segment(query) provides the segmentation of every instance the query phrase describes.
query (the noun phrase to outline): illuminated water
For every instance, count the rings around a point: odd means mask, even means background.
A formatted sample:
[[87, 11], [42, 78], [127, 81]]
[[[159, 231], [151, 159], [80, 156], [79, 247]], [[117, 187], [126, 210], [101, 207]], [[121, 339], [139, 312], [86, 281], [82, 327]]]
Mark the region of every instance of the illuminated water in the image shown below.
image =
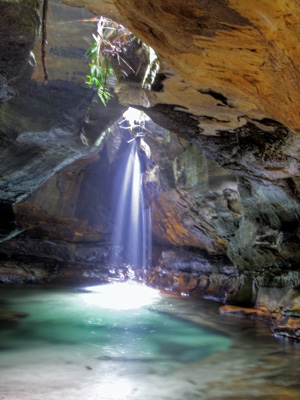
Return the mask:
[[138, 140], [134, 140], [128, 144], [127, 150], [119, 166], [119, 170], [114, 182], [113, 200], [115, 204], [113, 205], [114, 223], [114, 228], [112, 238], [112, 242], [116, 249], [122, 248], [120, 255], [117, 250], [112, 254], [111, 265], [119, 265], [125, 263], [134, 268], [144, 268], [146, 265], [146, 260], [151, 257], [147, 254], [147, 249], [151, 249], [150, 236], [151, 228], [150, 224], [151, 218], [151, 214], [150, 209], [146, 210], [144, 203], [144, 199], [142, 183], [142, 169], [139, 154], [139, 144]]
[[[176, 298], [168, 296], [154, 299], [152, 304], [136, 308], [126, 305], [125, 298], [121, 296], [122, 309], [109, 300], [104, 304], [105, 295], [97, 302], [94, 294], [73, 289], [34, 288], [1, 289], [0, 308], [27, 312], [31, 314], [14, 325], [0, 327], [0, 399], [11, 400], [86, 400], [184, 400], [258, 399], [281, 400], [299, 399], [300, 354], [298, 348], [290, 342], [271, 338], [267, 327], [263, 323], [217, 315], [216, 305], [187, 298]], [[217, 327], [228, 334], [218, 332]]]

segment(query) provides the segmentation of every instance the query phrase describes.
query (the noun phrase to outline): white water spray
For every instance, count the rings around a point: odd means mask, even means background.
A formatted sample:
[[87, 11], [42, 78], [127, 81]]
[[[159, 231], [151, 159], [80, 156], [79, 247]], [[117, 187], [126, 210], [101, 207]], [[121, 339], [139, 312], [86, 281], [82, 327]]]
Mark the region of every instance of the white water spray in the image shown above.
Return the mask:
[[117, 256], [117, 251], [113, 251], [111, 263], [115, 265], [125, 264], [130, 266], [134, 269], [144, 269], [149, 261], [151, 252], [151, 212], [150, 208], [146, 210], [144, 203], [144, 198], [142, 180], [142, 170], [139, 155], [139, 141], [135, 140], [128, 144], [127, 152], [124, 158], [124, 164], [120, 164], [120, 169], [116, 181], [116, 188], [115, 192], [116, 200], [116, 209], [114, 213], [115, 217], [112, 241], [114, 249], [122, 249], [121, 253]]

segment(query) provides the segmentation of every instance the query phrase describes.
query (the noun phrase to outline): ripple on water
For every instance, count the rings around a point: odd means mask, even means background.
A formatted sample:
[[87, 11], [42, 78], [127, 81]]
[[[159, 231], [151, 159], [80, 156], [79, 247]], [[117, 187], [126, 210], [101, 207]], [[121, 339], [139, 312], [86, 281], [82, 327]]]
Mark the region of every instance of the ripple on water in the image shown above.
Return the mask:
[[[5, 308], [29, 312], [29, 316], [13, 326], [0, 331], [1, 352], [0, 363], [0, 399], [11, 400], [50, 400], [84, 398], [91, 400], [154, 400], [177, 400], [188, 399], [193, 400], [249, 399], [300, 400], [299, 383], [299, 348], [287, 340], [279, 340], [272, 337], [264, 323], [220, 315], [216, 311], [216, 305], [187, 298], [164, 297], [150, 306], [139, 309], [122, 311], [102, 309], [94, 305], [87, 305], [78, 291], [58, 289], [34, 289], [2, 290], [2, 296], [6, 299]], [[227, 335], [218, 332], [218, 328], [227, 331]]]

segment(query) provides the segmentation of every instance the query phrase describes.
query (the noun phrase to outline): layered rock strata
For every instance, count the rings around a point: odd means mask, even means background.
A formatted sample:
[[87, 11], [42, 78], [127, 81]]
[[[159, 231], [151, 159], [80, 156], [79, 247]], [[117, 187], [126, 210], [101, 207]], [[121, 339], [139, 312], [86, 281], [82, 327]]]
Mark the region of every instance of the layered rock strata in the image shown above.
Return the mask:
[[7, 101], [11, 98], [15, 96], [22, 87], [27, 84], [33, 74], [36, 62], [32, 51], [35, 45], [38, 35], [38, 31], [41, 23], [38, 7], [38, 2], [34, 0], [27, 0], [23, 1], [0, 1], [0, 33], [1, 37], [0, 50], [0, 105]]

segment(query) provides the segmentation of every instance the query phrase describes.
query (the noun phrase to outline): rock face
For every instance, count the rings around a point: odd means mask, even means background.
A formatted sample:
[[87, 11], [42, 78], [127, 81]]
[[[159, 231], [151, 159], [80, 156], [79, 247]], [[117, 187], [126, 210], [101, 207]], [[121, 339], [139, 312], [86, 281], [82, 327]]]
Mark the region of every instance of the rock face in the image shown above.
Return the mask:
[[158, 103], [168, 103], [184, 107], [185, 112], [194, 115], [197, 122], [212, 132], [234, 129], [246, 124], [248, 119], [258, 119], [269, 118], [279, 121], [295, 132], [299, 129], [299, 116], [297, 111], [299, 99], [298, 85], [299, 77], [297, 48], [299, 40], [299, 4], [296, 0], [286, 3], [277, 0], [271, 4], [266, 0], [242, 2], [234, 0], [226, 1], [218, 1], [194, 0], [184, 5], [180, 0], [162, 1], [117, 0], [108, 2], [68, 0], [63, 0], [67, 4], [79, 7], [85, 7], [98, 14], [108, 14], [124, 24], [130, 30], [155, 49], [168, 66], [173, 69], [173, 73], [162, 71], [165, 75], [162, 93], [157, 93]]
[[[126, 146], [123, 130], [116, 123], [104, 140], [100, 153], [76, 161], [54, 175], [30, 196], [13, 206], [16, 224], [24, 233], [0, 245], [1, 256], [5, 264], [5, 271], [2, 275], [2, 281], [16, 280], [45, 280], [57, 278], [68, 271], [68, 277], [71, 278], [70, 270], [82, 269], [82, 276], [98, 275], [101, 279], [107, 275], [107, 266], [111, 249], [112, 215], [112, 183], [119, 163]], [[152, 151], [151, 160], [146, 161], [144, 179], [145, 193], [152, 204], [153, 214], [153, 240], [156, 246], [153, 269], [149, 276], [153, 277], [157, 266], [161, 265], [159, 254], [168, 254], [168, 249], [160, 246], [169, 246], [177, 256], [170, 259], [165, 266], [174, 272], [177, 268], [174, 262], [177, 257], [180, 265], [185, 264], [184, 270], [189, 270], [189, 261], [195, 257], [199, 259], [195, 264], [195, 274], [205, 272], [209, 275], [223, 269], [222, 262], [227, 263], [230, 273], [234, 271], [232, 264], [224, 255], [228, 242], [226, 238], [231, 230], [237, 227], [241, 214], [235, 209], [230, 210], [224, 194], [228, 191], [237, 195], [237, 187], [236, 178], [218, 167], [216, 163], [208, 159], [197, 148], [149, 121], [146, 126], [147, 134], [146, 140]], [[26, 276], [23, 269], [8, 267], [10, 259], [14, 260], [15, 265], [30, 270], [30, 274]], [[38, 268], [28, 267], [34, 262]], [[85, 273], [88, 265], [91, 273]], [[41, 266], [44, 262], [44, 274]], [[173, 286], [170, 280], [167, 286]], [[33, 270], [39, 271], [37, 276]]]
[[[209, 159], [193, 145], [160, 128], [156, 128], [153, 135], [147, 135], [147, 142], [151, 149], [155, 163], [153, 174], [157, 174], [156, 182], [158, 187], [158, 194], [152, 201], [153, 215], [153, 236], [156, 241], [167, 246], [202, 248], [211, 253], [219, 254], [226, 252], [227, 242], [218, 231], [215, 223], [222, 212], [227, 220], [233, 222], [238, 216], [233, 214], [228, 208], [223, 192], [225, 190], [231, 190], [237, 194], [237, 185], [236, 178], [219, 167], [214, 161]], [[152, 178], [152, 182], [156, 180]]]
[[32, 81], [23, 93], [3, 106], [0, 111], [1, 125], [1, 146], [3, 151], [0, 156], [1, 160], [1, 174], [4, 178], [0, 184], [0, 196], [2, 201], [15, 203], [21, 200], [33, 191], [58, 170], [78, 158], [88, 155], [92, 147], [105, 128], [110, 126], [125, 108], [115, 104], [107, 109], [99, 103], [93, 103], [94, 92], [88, 89], [71, 82], [57, 81], [51, 81], [45, 86]]
[[0, 105], [7, 101], [18, 93], [18, 90], [24, 86], [29, 80], [33, 73], [35, 65], [35, 60], [34, 55], [31, 51], [33, 50], [38, 34], [38, 30], [40, 26], [40, 17], [38, 11], [38, 2], [34, 0], [27, 0], [23, 1], [0, 1], [0, 33], [1, 37], [0, 52]]
[[[52, 2], [48, 14], [54, 18], [59, 14], [59, 20], [55, 19], [53, 28], [49, 29], [48, 36], [49, 43], [47, 61], [50, 82], [46, 85], [41, 80], [41, 66], [39, 62], [33, 79], [25, 85], [26, 78], [22, 76], [24, 87], [18, 87], [19, 95], [2, 105], [0, 112], [0, 171], [0, 210], [6, 217], [2, 221], [0, 227], [0, 241], [14, 236], [21, 231], [16, 225], [11, 205], [22, 200], [63, 167], [82, 157], [97, 153], [101, 147], [98, 140], [106, 129], [127, 109], [112, 100], [107, 107], [95, 101], [95, 91], [88, 88], [85, 84], [85, 75], [88, 71], [88, 62], [83, 56], [90, 42], [94, 23], [87, 22], [94, 16], [85, 10], [71, 10], [70, 14], [66, 13], [68, 7], [56, 2]], [[5, 23], [2, 28], [11, 39], [4, 42], [8, 46], [22, 46], [23, 53], [14, 47], [6, 49], [1, 61], [11, 60], [2, 65], [8, 76], [18, 69], [19, 75], [23, 70], [17, 57], [27, 58], [28, 49], [33, 47], [36, 37], [36, 30], [32, 33], [29, 47], [29, 35], [24, 35], [31, 26], [27, 20], [40, 22], [35, 2], [24, 2], [15, 7], [14, 2], [4, 2], [2, 18]], [[19, 43], [10, 29], [17, 25], [19, 20], [18, 33], [24, 42]], [[74, 43], [63, 47], [63, 39], [72, 35]], [[20, 15], [26, 15], [24, 25], [21, 24]], [[37, 45], [36, 54], [40, 53], [40, 45]], [[5, 87], [1, 87], [6, 101]], [[12, 53], [17, 55], [15, 60], [11, 59]], [[17, 77], [11, 78], [11, 82], [17, 82]], [[33, 8], [32, 13], [28, 12], [30, 4]], [[50, 17], [49, 22], [50, 28], [52, 22]], [[26, 38], [28, 45], [24, 45]], [[58, 72], [54, 74], [55, 67]]]
[[107, 145], [99, 156], [99, 148], [96, 153], [81, 159], [64, 168], [49, 179], [27, 198], [13, 206], [16, 224], [24, 232], [10, 240], [5, 241], [0, 245], [1, 259], [0, 278], [2, 282], [44, 282], [89, 283], [106, 279], [122, 277], [129, 274], [126, 266], [114, 270], [108, 262], [111, 249], [110, 238], [112, 227], [112, 219], [109, 206], [112, 176], [108, 159]]

